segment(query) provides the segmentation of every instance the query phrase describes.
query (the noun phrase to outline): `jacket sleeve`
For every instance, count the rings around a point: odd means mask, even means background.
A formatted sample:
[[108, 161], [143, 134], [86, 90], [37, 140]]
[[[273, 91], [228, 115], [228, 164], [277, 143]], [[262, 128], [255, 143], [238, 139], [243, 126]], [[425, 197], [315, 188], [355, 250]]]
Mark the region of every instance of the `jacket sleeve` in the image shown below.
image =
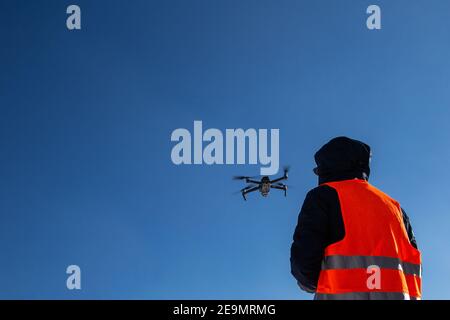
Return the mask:
[[415, 237], [410, 221], [408, 216], [403, 208], [401, 208], [403, 216], [403, 220], [408, 236], [409, 240], [411, 244], [414, 248], [418, 249], [417, 243]]
[[296, 279], [298, 284], [302, 290], [312, 293], [315, 292], [321, 268], [321, 263], [323, 258], [324, 250], [327, 245], [327, 238], [329, 221], [326, 208], [323, 202], [318, 199], [319, 195], [314, 188], [307, 195], [302, 206], [298, 219], [298, 223], [293, 236], [293, 242], [291, 248], [291, 255], [290, 259], [291, 265], [291, 273]]

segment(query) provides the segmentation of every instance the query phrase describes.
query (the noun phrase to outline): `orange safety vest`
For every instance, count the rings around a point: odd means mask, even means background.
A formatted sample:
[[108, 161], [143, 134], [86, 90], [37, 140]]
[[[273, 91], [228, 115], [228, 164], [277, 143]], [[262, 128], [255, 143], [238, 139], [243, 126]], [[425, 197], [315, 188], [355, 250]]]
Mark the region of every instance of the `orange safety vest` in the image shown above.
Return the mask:
[[402, 213], [399, 203], [364, 180], [355, 179], [324, 184], [334, 188], [338, 195], [346, 234], [342, 240], [325, 248], [324, 257], [317, 287], [315, 299], [321, 300], [350, 299], [400, 299], [405, 300], [421, 298], [421, 253], [410, 244], [403, 220]]

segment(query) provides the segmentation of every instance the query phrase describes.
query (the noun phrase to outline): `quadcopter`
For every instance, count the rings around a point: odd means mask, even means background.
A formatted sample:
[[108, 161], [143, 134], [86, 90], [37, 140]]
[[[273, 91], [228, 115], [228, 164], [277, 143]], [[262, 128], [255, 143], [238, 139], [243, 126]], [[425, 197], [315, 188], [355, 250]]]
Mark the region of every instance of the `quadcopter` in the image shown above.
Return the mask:
[[279, 181], [288, 180], [288, 175], [289, 167], [285, 167], [283, 176], [279, 178], [272, 180], [267, 176], [263, 176], [260, 180], [256, 180], [252, 177], [244, 176], [235, 176], [233, 180], [243, 180], [249, 185], [239, 191], [242, 195], [245, 201], [247, 200], [246, 196], [247, 194], [255, 191], [259, 191], [263, 197], [267, 197], [271, 189], [283, 190], [286, 197], [287, 191], [288, 186]]

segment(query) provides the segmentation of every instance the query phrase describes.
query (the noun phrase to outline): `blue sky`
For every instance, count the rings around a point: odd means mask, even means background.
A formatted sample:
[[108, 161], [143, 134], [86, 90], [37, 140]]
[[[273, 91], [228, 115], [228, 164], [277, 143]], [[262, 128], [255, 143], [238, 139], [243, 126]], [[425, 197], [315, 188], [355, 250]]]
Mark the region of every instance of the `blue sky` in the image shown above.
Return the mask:
[[[425, 299], [450, 299], [450, 265], [448, 232], [450, 199], [447, 164], [450, 160], [449, 104], [450, 4], [447, 0], [417, 1], [274, 1], [262, 0], [228, 1], [32, 1], [1, 1], [0, 7], [0, 298], [88, 298], [103, 299], [238, 298], [312, 299], [300, 291], [290, 273], [289, 254], [292, 235], [304, 195], [318, 183], [312, 173], [314, 152], [333, 136], [346, 135], [367, 142], [373, 149], [371, 182], [400, 201], [410, 216], [424, 260], [423, 289]], [[259, 165], [174, 166], [171, 161], [171, 132], [178, 127], [192, 130], [194, 120], [202, 120], [205, 128], [280, 128], [280, 163], [292, 165], [290, 184], [294, 186], [286, 199], [278, 192], [265, 199], [254, 193], [246, 203], [232, 193], [243, 186], [230, 178], [236, 174], [259, 174]], [[382, 31], [369, 31], [365, 25], [367, 5], [376, 3], [382, 8]], [[82, 31], [66, 30], [66, 6], [76, 2], [82, 9]], [[82, 291], [66, 290], [66, 266], [77, 263], [82, 269]]]

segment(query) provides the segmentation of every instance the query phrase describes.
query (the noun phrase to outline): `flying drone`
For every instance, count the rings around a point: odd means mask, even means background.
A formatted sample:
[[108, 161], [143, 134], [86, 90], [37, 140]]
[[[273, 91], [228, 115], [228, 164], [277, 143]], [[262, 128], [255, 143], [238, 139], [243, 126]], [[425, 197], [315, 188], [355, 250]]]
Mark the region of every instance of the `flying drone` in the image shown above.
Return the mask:
[[243, 180], [249, 185], [242, 189], [240, 191], [244, 199], [247, 200], [246, 196], [247, 194], [255, 191], [259, 191], [263, 197], [267, 197], [271, 189], [283, 190], [286, 197], [287, 191], [288, 186], [279, 181], [288, 180], [288, 175], [289, 167], [285, 167], [283, 176], [279, 178], [272, 180], [267, 176], [263, 176], [260, 180], [255, 180], [254, 177], [242, 176], [235, 176], [233, 180]]

